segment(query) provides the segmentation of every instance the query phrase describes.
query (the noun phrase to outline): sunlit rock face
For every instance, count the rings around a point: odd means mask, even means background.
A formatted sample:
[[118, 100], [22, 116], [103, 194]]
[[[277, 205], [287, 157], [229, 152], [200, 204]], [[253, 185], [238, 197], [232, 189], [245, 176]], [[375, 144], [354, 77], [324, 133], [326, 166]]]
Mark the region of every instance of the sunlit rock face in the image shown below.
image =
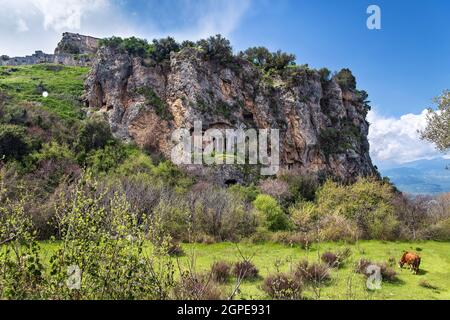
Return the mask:
[[[280, 129], [280, 149], [281, 171], [287, 170], [324, 177], [332, 177], [345, 181], [353, 181], [359, 176], [378, 175], [369, 155], [367, 108], [357, 91], [341, 88], [335, 78], [323, 79], [316, 70], [305, 68], [289, 68], [280, 75], [267, 77], [250, 62], [236, 57], [232, 62], [223, 63], [209, 58], [196, 48], [186, 48], [176, 53], [172, 53], [169, 60], [161, 63], [127, 54], [109, 47], [102, 47], [98, 51], [86, 84], [85, 102], [91, 113], [100, 113], [108, 120], [115, 136], [126, 141], [132, 141], [154, 152], [159, 152], [169, 158], [173, 147], [171, 135], [174, 130], [180, 128], [194, 128], [194, 121], [202, 121], [204, 131], [210, 128], [233, 128]], [[245, 166], [217, 166], [213, 167], [185, 166], [189, 170], [222, 183], [249, 182], [259, 170]]]

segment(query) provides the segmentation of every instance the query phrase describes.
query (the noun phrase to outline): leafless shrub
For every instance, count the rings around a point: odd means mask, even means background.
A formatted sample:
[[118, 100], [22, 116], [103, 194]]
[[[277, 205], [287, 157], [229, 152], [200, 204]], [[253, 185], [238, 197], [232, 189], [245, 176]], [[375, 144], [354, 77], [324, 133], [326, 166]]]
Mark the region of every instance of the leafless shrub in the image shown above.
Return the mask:
[[331, 279], [328, 267], [325, 265], [317, 263], [310, 263], [306, 260], [301, 260], [298, 264], [294, 273], [297, 280], [307, 283], [312, 284], [323, 284], [327, 282]]
[[272, 235], [272, 242], [279, 243], [290, 246], [295, 246], [297, 245], [304, 249], [308, 248], [313, 241], [313, 239], [307, 233], [303, 233], [297, 232], [299, 233], [283, 232], [278, 232]]
[[255, 279], [257, 278], [259, 274], [259, 270], [257, 268], [252, 262], [248, 261], [244, 260], [246, 261], [240, 261], [235, 263], [233, 270], [233, 274], [238, 278], [241, 278], [249, 280]]
[[360, 238], [360, 232], [355, 222], [351, 221], [340, 215], [336, 214], [331, 214], [325, 216], [320, 219], [318, 226], [320, 239], [324, 241], [339, 241], [344, 240], [348, 242], [353, 242]]
[[300, 299], [303, 287], [302, 282], [290, 275], [282, 273], [271, 275], [264, 279], [264, 281], [262, 285], [262, 289], [273, 299], [286, 300], [296, 300]]
[[289, 191], [289, 185], [287, 182], [277, 179], [265, 179], [267, 180], [263, 180], [260, 184], [260, 188], [262, 192], [262, 193], [267, 194], [278, 200], [280, 202], [282, 202], [288, 199], [291, 195]]
[[213, 280], [217, 282], [218, 283], [226, 283], [229, 281], [231, 274], [231, 266], [228, 262], [222, 261], [218, 261], [213, 264], [211, 268], [211, 273]]
[[390, 282], [396, 281], [397, 279], [397, 274], [393, 268], [389, 267], [387, 263], [376, 263], [369, 261], [371, 260], [364, 259], [360, 259], [356, 264], [355, 268], [355, 272], [357, 273], [361, 273], [367, 277], [371, 275], [368, 270], [368, 267], [372, 265], [378, 266], [380, 268], [380, 272], [383, 280]]
[[338, 256], [335, 254], [331, 252], [326, 252], [322, 254], [321, 258], [322, 262], [323, 262], [331, 268], [337, 268], [339, 265]]
[[212, 280], [210, 275], [195, 274], [191, 273], [187, 273], [182, 275], [180, 279], [174, 288], [174, 295], [177, 300], [222, 300], [222, 293], [219, 287]]

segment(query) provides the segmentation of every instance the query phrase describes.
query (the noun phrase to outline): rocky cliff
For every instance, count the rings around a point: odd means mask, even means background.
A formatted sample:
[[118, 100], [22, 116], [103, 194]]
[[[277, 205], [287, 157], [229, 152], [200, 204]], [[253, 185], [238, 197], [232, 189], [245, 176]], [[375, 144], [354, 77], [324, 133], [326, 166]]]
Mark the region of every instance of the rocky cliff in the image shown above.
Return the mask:
[[[273, 128], [280, 129], [280, 147], [281, 169], [286, 170], [295, 170], [303, 174], [325, 175], [349, 181], [359, 176], [377, 175], [369, 155], [369, 144], [367, 138], [369, 125], [366, 120], [367, 106], [359, 91], [340, 86], [336, 77], [328, 78], [321, 76], [319, 72], [305, 67], [289, 68], [281, 74], [269, 77], [248, 61], [235, 57], [231, 63], [222, 63], [209, 58], [200, 50], [186, 47], [179, 52], [172, 52], [168, 61], [157, 63], [108, 47], [102, 47], [98, 53], [86, 83], [85, 101], [91, 112], [100, 113], [108, 120], [115, 135], [125, 140], [132, 141], [143, 147], [169, 156], [172, 148], [171, 133], [178, 128], [193, 128], [194, 121], [201, 120], [204, 128]], [[214, 176], [223, 182], [245, 180], [250, 178], [242, 168], [226, 165], [207, 169], [189, 168], [202, 174]]]

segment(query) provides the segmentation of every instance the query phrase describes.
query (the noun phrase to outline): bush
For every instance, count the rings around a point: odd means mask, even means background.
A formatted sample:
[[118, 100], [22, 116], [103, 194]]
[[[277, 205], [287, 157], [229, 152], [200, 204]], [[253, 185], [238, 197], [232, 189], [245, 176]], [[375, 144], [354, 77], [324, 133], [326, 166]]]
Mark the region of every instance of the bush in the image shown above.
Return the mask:
[[372, 274], [368, 272], [368, 267], [372, 265], [376, 266], [380, 268], [380, 272], [383, 280], [385, 280], [389, 282], [392, 282], [397, 280], [397, 273], [385, 263], [375, 263], [365, 259], [360, 259], [357, 263], [355, 268], [355, 272], [358, 273], [362, 274], [368, 277]]
[[346, 218], [338, 214], [329, 214], [331, 215], [326, 215], [320, 218], [318, 222], [319, 230], [319, 238], [323, 241], [340, 241], [355, 242], [360, 238], [361, 234], [359, 230], [358, 226], [355, 221]]
[[270, 298], [274, 299], [285, 300], [296, 300], [301, 298], [302, 288], [302, 283], [295, 278], [290, 275], [279, 273], [277, 274], [268, 276], [264, 281], [262, 285], [262, 289], [268, 294]]
[[3, 160], [9, 161], [10, 160], [20, 160], [29, 153], [30, 149], [30, 145], [24, 128], [14, 125], [6, 125], [0, 124], [0, 161]]
[[143, 88], [139, 88], [136, 92], [144, 96], [146, 100], [146, 104], [147, 104], [154, 108], [155, 113], [163, 120], [164, 120], [168, 121], [173, 120], [173, 116], [169, 109], [167, 105], [158, 95], [151, 87], [141, 87]]
[[346, 248], [336, 253], [330, 252], [326, 252], [322, 254], [321, 259], [328, 267], [333, 268], [338, 268], [342, 266], [346, 260], [350, 257], [352, 251], [348, 248]]
[[229, 281], [231, 274], [231, 266], [228, 262], [222, 261], [218, 261], [213, 264], [211, 268], [211, 272], [212, 278], [215, 282], [220, 283], [226, 283]]
[[434, 240], [439, 241], [450, 241], [450, 218], [446, 219], [438, 222], [437, 223], [430, 226], [424, 231], [424, 236], [425, 238]]
[[337, 73], [334, 77], [336, 81], [342, 89], [343, 90], [356, 90], [356, 79], [353, 75], [350, 69], [343, 69]]
[[260, 185], [260, 189], [263, 194], [267, 194], [276, 199], [281, 203], [290, 198], [291, 196], [288, 183], [284, 181], [276, 179], [267, 179], [262, 181]]
[[386, 240], [395, 238], [398, 230], [398, 223], [392, 203], [394, 196], [394, 191], [390, 185], [384, 182], [369, 178], [360, 178], [356, 183], [347, 186], [328, 181], [321, 187], [317, 193], [317, 209], [320, 213], [322, 217], [329, 215], [337, 215], [356, 223], [364, 238], [371, 239], [381, 239]]
[[256, 279], [259, 275], [259, 271], [255, 265], [251, 262], [246, 260], [235, 263], [233, 270], [233, 273], [236, 278], [241, 279], [251, 279], [249, 280]]
[[87, 155], [86, 161], [86, 165], [96, 174], [107, 173], [112, 170], [115, 169], [123, 163], [127, 157], [128, 153], [125, 146], [119, 143], [115, 144], [116, 143], [105, 146], [103, 149], [93, 150]]
[[302, 201], [297, 203], [289, 209], [290, 214], [290, 218], [297, 231], [307, 232], [313, 227], [312, 225], [315, 220], [317, 216], [316, 207], [314, 203], [310, 202], [304, 202]]
[[310, 263], [306, 260], [301, 260], [298, 264], [294, 272], [295, 278], [299, 281], [310, 284], [314, 285], [318, 285], [323, 284], [327, 282], [331, 279], [328, 267], [322, 264], [316, 263]]
[[331, 252], [326, 252], [322, 254], [321, 258], [322, 262], [323, 262], [331, 268], [336, 268], [339, 266], [338, 257], [337, 255]]
[[289, 229], [289, 221], [287, 216], [279, 205], [275, 199], [268, 195], [258, 195], [253, 204], [256, 209], [262, 216], [265, 221], [265, 223], [270, 231], [280, 231]]
[[275, 243], [280, 243], [285, 245], [292, 246], [298, 245], [302, 248], [305, 249], [309, 247], [309, 246], [313, 241], [307, 234], [303, 233], [281, 232], [277, 232], [273, 234], [272, 239]]
[[281, 180], [287, 182], [289, 186], [289, 191], [291, 195], [290, 202], [295, 203], [302, 201], [314, 201], [316, 193], [319, 187], [319, 182], [316, 177], [307, 175], [303, 175], [298, 172], [292, 171], [285, 173], [281, 175]]
[[110, 128], [109, 124], [104, 121], [97, 119], [91, 119], [85, 121], [82, 126], [80, 130], [78, 135], [77, 148], [79, 151], [83, 151], [87, 153], [93, 150], [100, 149], [104, 148], [108, 143], [114, 140]]
[[181, 278], [175, 286], [174, 289], [174, 293], [176, 300], [222, 300], [222, 295], [220, 289], [209, 276], [204, 275], [200, 275], [192, 273], [186, 273], [181, 276]]
[[193, 225], [196, 232], [202, 234], [207, 234], [220, 241], [238, 241], [243, 238], [250, 236], [255, 230], [257, 226], [257, 220], [253, 213], [253, 211], [246, 207], [244, 202], [233, 193], [228, 192], [228, 190], [219, 188], [212, 185], [206, 185], [206, 186], [194, 189], [188, 195], [190, 209], [194, 217]]

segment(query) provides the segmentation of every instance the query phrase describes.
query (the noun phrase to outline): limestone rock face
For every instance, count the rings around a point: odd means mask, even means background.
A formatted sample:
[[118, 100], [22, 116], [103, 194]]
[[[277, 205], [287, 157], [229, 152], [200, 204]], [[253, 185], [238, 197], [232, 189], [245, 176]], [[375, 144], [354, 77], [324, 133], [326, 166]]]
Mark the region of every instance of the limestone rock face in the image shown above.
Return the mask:
[[[195, 121], [202, 121], [204, 130], [210, 128], [227, 129], [248, 128], [280, 130], [280, 157], [282, 170], [294, 170], [302, 174], [313, 174], [321, 176], [330, 176], [350, 182], [359, 176], [378, 175], [369, 157], [369, 144], [367, 138], [369, 125], [366, 119], [367, 107], [357, 91], [342, 89], [335, 79], [321, 79], [319, 72], [306, 68], [288, 68], [283, 74], [267, 79], [260, 70], [247, 61], [237, 58], [226, 64], [211, 59], [195, 48], [186, 48], [177, 53], [172, 53], [168, 62], [156, 63], [103, 46], [98, 52], [86, 82], [85, 102], [91, 113], [102, 113], [110, 124], [115, 136], [170, 157], [173, 146], [171, 139], [172, 132], [179, 128], [193, 128]], [[224, 166], [210, 168], [187, 165], [188, 169], [200, 175], [209, 176], [224, 183], [245, 181], [253, 177], [254, 171], [238, 166]]]

